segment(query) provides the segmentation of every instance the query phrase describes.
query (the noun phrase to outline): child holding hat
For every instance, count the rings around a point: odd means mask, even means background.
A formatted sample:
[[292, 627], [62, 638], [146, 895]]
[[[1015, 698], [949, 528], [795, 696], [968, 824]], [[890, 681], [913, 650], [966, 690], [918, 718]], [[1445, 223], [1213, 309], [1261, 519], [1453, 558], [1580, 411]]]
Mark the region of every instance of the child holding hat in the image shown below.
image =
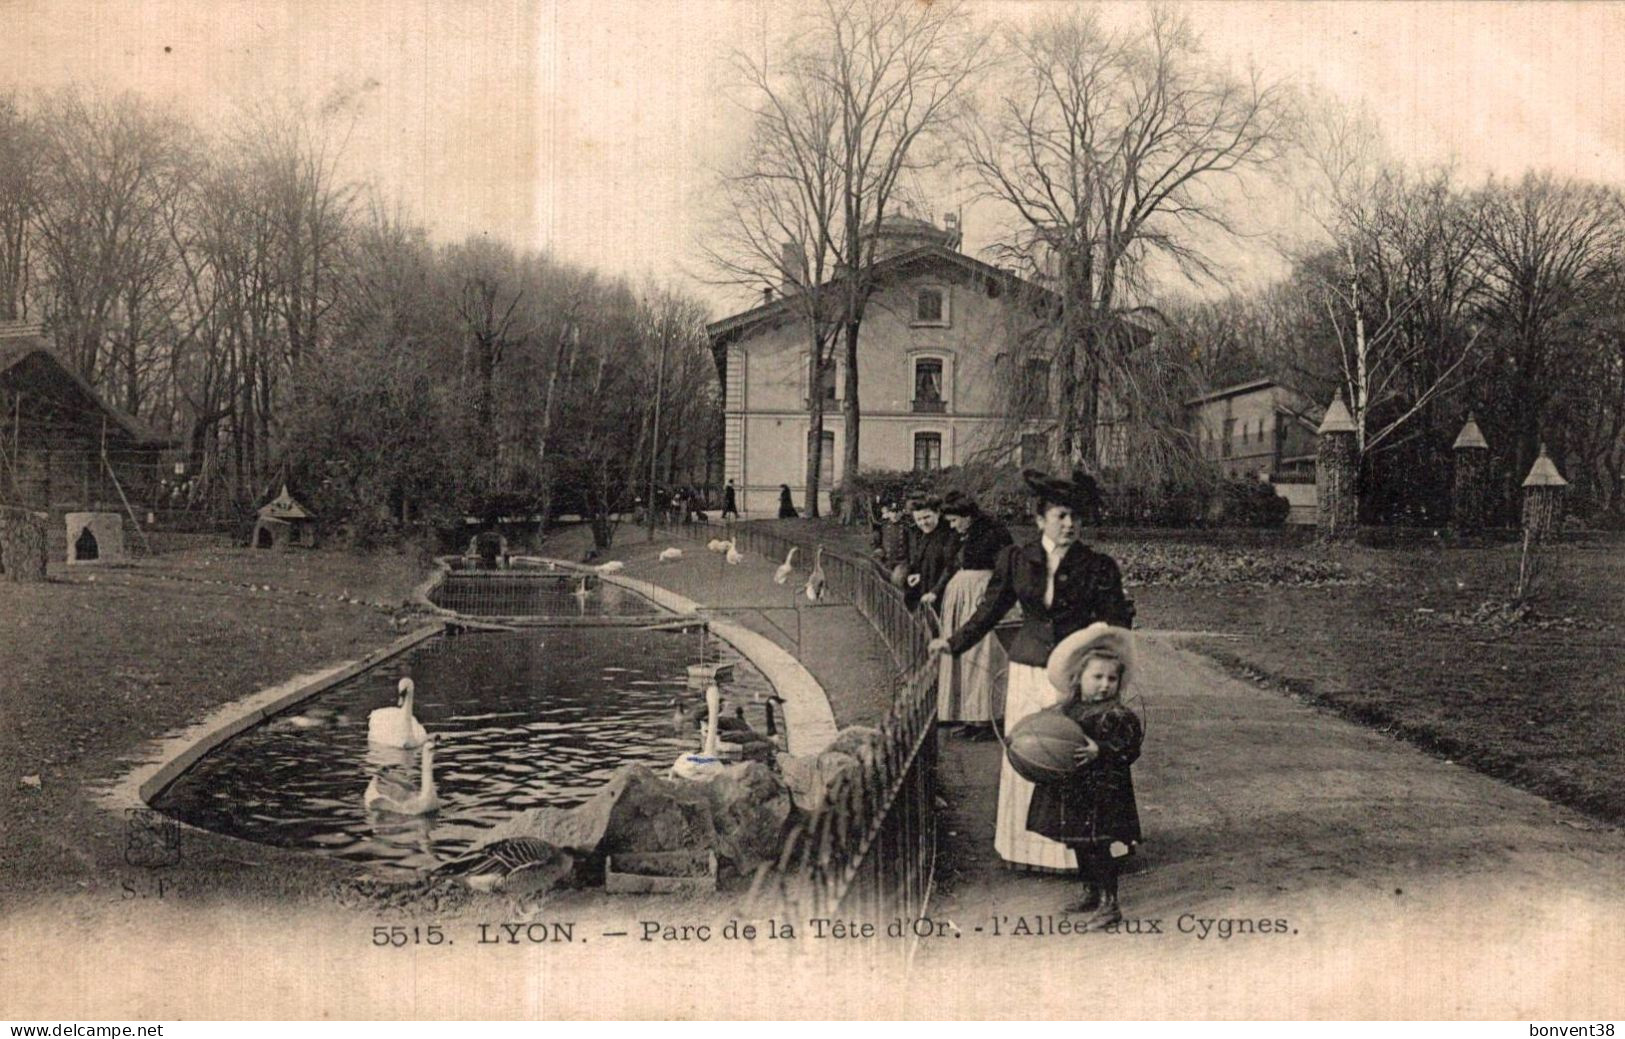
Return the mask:
[[1130, 769], [1140, 752], [1145, 730], [1138, 716], [1121, 703], [1133, 665], [1132, 635], [1128, 630], [1097, 622], [1063, 639], [1052, 652], [1046, 669], [1049, 682], [1065, 697], [1058, 709], [1081, 727], [1088, 740], [1074, 754], [1079, 767], [1066, 782], [1037, 784], [1028, 809], [1027, 829], [1072, 848], [1084, 886], [1083, 897], [1067, 906], [1065, 911], [1092, 913], [1085, 926], [1096, 929], [1121, 920], [1118, 895], [1119, 856], [1126, 855], [1142, 837]]

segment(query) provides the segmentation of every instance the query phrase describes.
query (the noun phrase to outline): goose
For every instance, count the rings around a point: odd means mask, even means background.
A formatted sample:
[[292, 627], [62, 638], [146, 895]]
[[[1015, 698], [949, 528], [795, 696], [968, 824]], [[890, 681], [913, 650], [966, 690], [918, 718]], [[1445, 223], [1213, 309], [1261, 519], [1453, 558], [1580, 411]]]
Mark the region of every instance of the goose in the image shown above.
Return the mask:
[[433, 777], [433, 749], [437, 738], [431, 736], [422, 742], [420, 754], [420, 785], [415, 791], [410, 787], [392, 780], [381, 780], [380, 776], [372, 776], [364, 796], [364, 806], [370, 812], [380, 812], [398, 815], [422, 815], [436, 812], [440, 804]]
[[677, 759], [672, 768], [672, 774], [678, 778], [704, 782], [712, 780], [723, 771], [723, 764], [717, 755], [717, 723], [720, 704], [720, 690], [714, 683], [706, 689], [707, 722], [704, 744], [700, 754], [684, 754]]
[[744, 718], [743, 706], [736, 708], [736, 716], [719, 718], [717, 724], [716, 754], [722, 761], [756, 760], [771, 761], [778, 748], [773, 741], [756, 732]]
[[573, 859], [569, 854], [540, 839], [532, 837], [513, 837], [500, 839], [481, 846], [443, 864], [434, 870], [436, 876], [459, 876], [471, 889], [486, 892], [520, 893], [548, 888], [573, 868]]
[[726, 560], [729, 565], [738, 565], [744, 557], [743, 553], [739, 552], [734, 541], [730, 541], [726, 554]]
[[368, 719], [368, 742], [389, 746], [410, 749], [418, 746], [425, 742], [427, 734], [423, 726], [413, 715], [415, 686], [411, 678], [402, 678], [398, 684], [398, 698], [396, 707], [379, 708], [371, 712]]
[[792, 572], [794, 560], [797, 551], [797, 547], [791, 547], [784, 562], [775, 571], [773, 579], [776, 584], [786, 584]]
[[611, 561], [602, 564], [596, 567], [597, 571], [602, 574], [612, 574], [621, 571], [624, 567], [624, 563], [620, 561]]
[[815, 564], [805, 586], [805, 594], [808, 601], [817, 602], [822, 600], [826, 591], [827, 580], [821, 565], [822, 546], [818, 546], [815, 555]]
[[658, 557], [661, 562], [668, 562], [677, 560], [683, 557], [683, 550], [675, 547], [668, 547], [660, 552]]

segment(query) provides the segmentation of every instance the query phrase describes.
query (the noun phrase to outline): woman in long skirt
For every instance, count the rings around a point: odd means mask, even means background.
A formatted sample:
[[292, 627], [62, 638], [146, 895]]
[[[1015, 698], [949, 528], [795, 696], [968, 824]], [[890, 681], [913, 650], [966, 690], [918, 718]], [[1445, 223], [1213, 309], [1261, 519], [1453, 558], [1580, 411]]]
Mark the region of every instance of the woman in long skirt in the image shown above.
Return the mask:
[[[1006, 526], [980, 511], [975, 501], [954, 491], [944, 499], [943, 516], [956, 533], [957, 543], [953, 563], [934, 589], [921, 598], [926, 604], [940, 599], [942, 631], [951, 633], [969, 620], [981, 602], [1000, 552], [1013, 542]], [[938, 720], [942, 723], [966, 723], [965, 735], [974, 738], [991, 734], [991, 725], [1002, 705], [1007, 657], [996, 636], [989, 634], [959, 657], [943, 655], [939, 661]]]
[[[1024, 623], [1010, 647], [1004, 723], [1008, 730], [1029, 714], [1059, 702], [1064, 695], [1049, 683], [1045, 669], [1056, 642], [1098, 620], [1124, 628], [1132, 627], [1133, 606], [1123, 593], [1120, 571], [1113, 559], [1076, 542], [1078, 516], [1091, 506], [1094, 482], [1081, 473], [1068, 482], [1029, 470], [1023, 474], [1035, 496], [1034, 514], [1041, 537], [1029, 545], [1008, 547], [1000, 553], [983, 599], [973, 614], [948, 637], [931, 641], [931, 651], [963, 656], [986, 637], [1014, 605], [1021, 604]], [[1018, 776], [1006, 761], [1002, 765], [994, 847], [1008, 863], [1019, 868], [1070, 871], [1076, 860], [1067, 846], [1026, 830], [1033, 785]]]

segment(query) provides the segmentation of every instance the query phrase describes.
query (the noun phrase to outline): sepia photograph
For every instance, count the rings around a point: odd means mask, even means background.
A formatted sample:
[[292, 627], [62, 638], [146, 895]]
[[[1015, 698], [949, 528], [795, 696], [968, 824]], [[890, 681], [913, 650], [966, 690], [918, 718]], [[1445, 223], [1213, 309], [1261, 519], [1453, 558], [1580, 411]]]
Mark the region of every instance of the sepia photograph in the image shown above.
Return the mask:
[[1496, 1021], [1607, 1026], [1625, 1013], [1625, 4], [1081, 0], [0, 0], [0, 1015], [17, 1035], [81, 1035], [64, 1022], [570, 1020]]

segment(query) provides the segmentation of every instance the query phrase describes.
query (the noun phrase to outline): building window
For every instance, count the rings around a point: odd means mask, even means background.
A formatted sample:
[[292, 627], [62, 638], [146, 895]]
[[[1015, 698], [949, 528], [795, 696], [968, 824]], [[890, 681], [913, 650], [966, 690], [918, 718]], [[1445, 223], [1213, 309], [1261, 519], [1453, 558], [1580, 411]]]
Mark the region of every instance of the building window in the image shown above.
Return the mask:
[[1047, 414], [1049, 395], [1050, 363], [1045, 359], [1029, 359], [1024, 364], [1022, 374], [1022, 393], [1021, 400], [1025, 411], [1037, 414]]
[[823, 364], [819, 379], [815, 380], [825, 401], [833, 401], [837, 399], [836, 389], [837, 385], [837, 362], [832, 359]]
[[1022, 434], [1020, 442], [1019, 463], [1023, 468], [1035, 468], [1044, 467], [1048, 465], [1047, 450], [1047, 437], [1040, 433]]
[[913, 409], [917, 412], [945, 412], [945, 402], [943, 394], [943, 361], [938, 358], [922, 358], [915, 361], [914, 368], [914, 390]]
[[914, 437], [914, 471], [930, 471], [940, 469], [942, 464], [942, 438], [940, 433], [916, 433]]
[[924, 286], [917, 289], [915, 295], [913, 325], [945, 326], [949, 324], [947, 293], [945, 288], [938, 286]]
[[835, 441], [834, 432], [825, 430], [820, 434], [820, 458], [819, 477], [820, 485], [827, 488], [834, 486], [834, 477]]
[[1234, 437], [1235, 425], [1235, 419], [1226, 419], [1224, 423], [1224, 429], [1221, 446], [1222, 456], [1226, 458], [1230, 457], [1232, 453], [1232, 445]]

